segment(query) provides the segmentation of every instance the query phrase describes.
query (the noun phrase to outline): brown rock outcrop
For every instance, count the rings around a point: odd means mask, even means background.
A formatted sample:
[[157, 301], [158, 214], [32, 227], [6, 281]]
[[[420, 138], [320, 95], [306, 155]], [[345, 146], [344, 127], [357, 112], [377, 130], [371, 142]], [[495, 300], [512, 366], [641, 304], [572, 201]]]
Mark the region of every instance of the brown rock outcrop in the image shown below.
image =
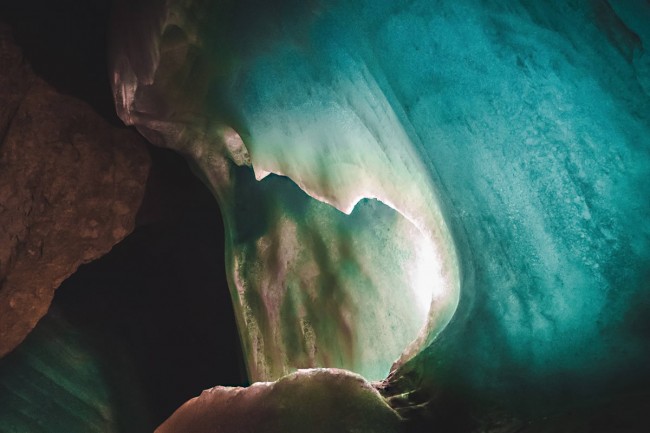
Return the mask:
[[150, 163], [144, 142], [135, 131], [112, 127], [86, 104], [74, 98], [61, 94], [33, 74], [12, 40], [10, 30], [0, 23], [0, 356], [5, 355], [20, 343], [47, 311], [57, 287], [82, 264], [102, 256], [133, 230], [135, 217], [143, 197]]

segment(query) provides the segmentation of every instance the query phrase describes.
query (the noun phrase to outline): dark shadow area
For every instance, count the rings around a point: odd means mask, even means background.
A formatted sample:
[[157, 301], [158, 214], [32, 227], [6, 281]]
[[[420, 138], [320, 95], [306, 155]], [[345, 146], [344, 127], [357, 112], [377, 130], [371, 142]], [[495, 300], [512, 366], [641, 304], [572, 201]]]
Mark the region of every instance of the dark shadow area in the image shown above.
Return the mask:
[[[246, 383], [240, 344], [224, 269], [224, 229], [217, 203], [206, 187], [193, 175], [184, 159], [174, 152], [149, 146], [152, 165], [145, 198], [139, 213], [136, 230], [104, 257], [82, 267], [58, 289], [52, 307], [76, 328], [91, 336], [98, 352], [115, 356], [105, 356], [106, 377], [108, 381], [121, 382], [132, 380], [117, 376], [119, 371], [132, 370], [133, 386], [141, 388], [148, 406], [141, 411], [152, 414], [153, 427], [157, 426], [185, 401], [216, 385], [240, 385]], [[36, 74], [60, 91], [84, 101], [113, 125], [122, 125], [115, 112], [110, 88], [107, 61], [108, 30], [112, 0], [21, 0], [0, 2], [0, 19], [10, 25], [16, 43]], [[121, 369], [110, 365], [118, 354], [125, 367]]]
[[76, 97], [88, 103], [103, 117], [113, 124], [121, 124], [115, 113], [109, 84], [106, 58], [107, 54], [108, 26], [111, 10], [112, 0], [3, 0], [0, 4], [0, 19], [12, 26], [15, 43], [22, 48], [24, 57], [36, 73], [59, 91]]
[[241, 356], [241, 350], [225, 274], [223, 228], [218, 207], [210, 192], [191, 172], [183, 159], [169, 150], [153, 149], [154, 166], [140, 218], [141, 226], [103, 258], [82, 267], [58, 289], [53, 303], [73, 325], [95, 333], [97, 341], [117, 341], [134, 365], [157, 425], [188, 399], [198, 395], [204, 389], [219, 385], [242, 385], [246, 381]]

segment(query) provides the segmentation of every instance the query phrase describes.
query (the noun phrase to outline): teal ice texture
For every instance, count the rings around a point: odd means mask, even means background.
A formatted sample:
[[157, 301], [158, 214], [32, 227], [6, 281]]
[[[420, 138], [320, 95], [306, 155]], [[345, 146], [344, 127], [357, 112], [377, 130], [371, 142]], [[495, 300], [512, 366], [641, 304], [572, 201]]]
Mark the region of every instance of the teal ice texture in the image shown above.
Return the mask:
[[[247, 202], [245, 191], [223, 191], [214, 185], [232, 184], [233, 175], [214, 175], [215, 142], [225, 142], [223, 127], [233, 128], [241, 137], [258, 180], [269, 172], [285, 175], [313, 197], [349, 213], [359, 197], [378, 198], [393, 207], [437, 241], [441, 251], [457, 255], [448, 264], [459, 268], [459, 298], [451, 322], [429, 327], [415, 357], [399, 364], [394, 378], [417, 376], [414, 382], [513, 407], [566, 402], [573, 399], [605, 399], [621, 393], [648, 391], [650, 380], [650, 142], [650, 5], [642, 1], [415, 1], [277, 2], [267, 11], [265, 2], [248, 0], [204, 8], [198, 1], [175, 26], [185, 66], [170, 69], [157, 90], [173, 102], [192, 100], [185, 114], [152, 113], [141, 90], [131, 95], [139, 79], [122, 73], [115, 88], [123, 119], [138, 126], [160, 142], [192, 154], [224, 206]], [[231, 225], [233, 240], [255, 228], [238, 217], [244, 226]], [[291, 208], [283, 205], [264, 217], [278, 222]], [[201, 111], [201, 121], [186, 120], [197, 106]], [[211, 76], [198, 81], [193, 74], [208, 70]], [[187, 145], [187, 136], [200, 137], [201, 144]], [[173, 128], [151, 121], [152, 116], [174, 124]], [[312, 204], [309, 212], [318, 213], [319, 205]], [[201, 19], [188, 12], [202, 10]], [[446, 247], [448, 228], [452, 249]]]
[[99, 344], [97, 335], [73, 325], [64, 319], [55, 306], [50, 311], [17, 349], [0, 360], [0, 433], [23, 433], [67, 432], [72, 433], [110, 433], [146, 431], [152, 427], [144, 395], [133, 367], [128, 361], [120, 345], [104, 336]]

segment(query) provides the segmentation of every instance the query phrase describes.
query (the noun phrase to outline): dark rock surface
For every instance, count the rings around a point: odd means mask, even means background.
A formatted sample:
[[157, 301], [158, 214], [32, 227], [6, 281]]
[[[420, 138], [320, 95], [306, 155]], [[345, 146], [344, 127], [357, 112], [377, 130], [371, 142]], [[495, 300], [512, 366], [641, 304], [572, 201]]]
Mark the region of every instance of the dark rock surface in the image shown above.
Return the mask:
[[82, 264], [102, 256], [133, 230], [135, 217], [143, 198], [150, 162], [144, 142], [134, 131], [111, 126], [88, 105], [72, 97], [61, 94], [34, 74], [13, 42], [10, 28], [0, 25], [0, 356], [5, 355], [19, 344], [47, 311], [56, 288]]

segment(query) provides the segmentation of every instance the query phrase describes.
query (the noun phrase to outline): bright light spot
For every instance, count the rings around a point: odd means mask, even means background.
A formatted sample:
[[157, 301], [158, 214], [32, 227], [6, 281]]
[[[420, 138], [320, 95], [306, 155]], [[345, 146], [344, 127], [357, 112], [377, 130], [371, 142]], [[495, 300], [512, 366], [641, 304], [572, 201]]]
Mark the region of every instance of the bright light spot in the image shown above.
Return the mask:
[[424, 315], [428, 315], [433, 296], [441, 295], [444, 291], [444, 286], [445, 282], [442, 274], [441, 263], [434, 244], [429, 237], [421, 233], [419, 230], [415, 229], [413, 242], [416, 252], [416, 260], [410, 274], [411, 286], [417, 301], [419, 309]]

